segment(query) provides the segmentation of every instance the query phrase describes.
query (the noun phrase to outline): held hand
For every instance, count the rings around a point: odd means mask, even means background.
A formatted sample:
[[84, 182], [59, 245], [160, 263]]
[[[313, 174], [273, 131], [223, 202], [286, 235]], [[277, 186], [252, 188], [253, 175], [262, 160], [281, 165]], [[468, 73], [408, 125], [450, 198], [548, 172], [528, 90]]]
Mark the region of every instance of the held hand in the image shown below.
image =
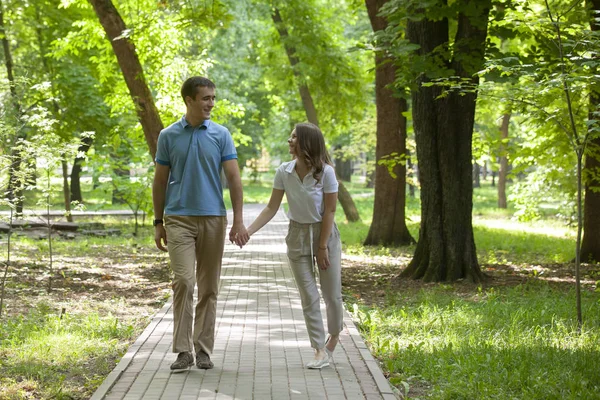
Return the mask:
[[167, 243], [167, 237], [166, 232], [163, 225], [162, 224], [158, 224], [155, 228], [155, 242], [158, 249], [162, 251], [167, 252], [168, 251], [166, 247]]
[[321, 270], [326, 270], [330, 265], [328, 254], [328, 249], [326, 248], [321, 248], [319, 247], [317, 254], [317, 264]]
[[235, 222], [230, 231], [229, 235], [229, 239], [231, 243], [235, 243], [237, 245], [241, 248], [249, 241], [249, 235], [243, 223], [238, 223], [237, 225]]

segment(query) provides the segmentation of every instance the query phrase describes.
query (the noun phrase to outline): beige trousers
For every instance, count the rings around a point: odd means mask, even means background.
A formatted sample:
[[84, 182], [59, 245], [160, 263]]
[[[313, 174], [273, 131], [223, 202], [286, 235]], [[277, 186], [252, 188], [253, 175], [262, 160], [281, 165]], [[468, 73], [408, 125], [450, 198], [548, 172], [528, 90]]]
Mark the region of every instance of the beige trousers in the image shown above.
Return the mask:
[[[219, 216], [176, 216], [170, 215], [165, 217], [165, 228], [167, 235], [168, 250], [174, 275], [173, 287], [173, 307], [174, 323], [173, 352], [178, 353], [204, 350], [209, 356], [213, 352], [216, 315], [216, 306], [219, 287], [222, 260], [227, 222], [227, 218]], [[197, 284], [198, 290], [198, 299], [194, 309], [193, 301], [194, 289]]]
[[322, 316], [320, 308], [320, 299], [317, 287], [316, 275], [318, 274], [322, 293], [326, 308], [328, 334], [337, 335], [343, 330], [343, 309], [341, 287], [341, 243], [339, 231], [335, 223], [328, 241], [328, 249], [330, 265], [326, 270], [320, 270], [313, 261], [318, 251], [321, 228], [321, 223], [305, 224], [290, 221], [288, 233], [286, 239], [288, 259], [298, 287], [306, 325], [312, 348], [319, 349], [325, 347], [325, 334]]

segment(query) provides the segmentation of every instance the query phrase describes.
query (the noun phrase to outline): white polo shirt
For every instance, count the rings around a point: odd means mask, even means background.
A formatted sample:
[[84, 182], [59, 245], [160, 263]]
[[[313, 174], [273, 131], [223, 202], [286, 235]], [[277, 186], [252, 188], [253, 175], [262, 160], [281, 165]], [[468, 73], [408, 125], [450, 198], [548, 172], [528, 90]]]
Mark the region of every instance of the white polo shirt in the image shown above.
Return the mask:
[[318, 183], [313, 176], [314, 169], [309, 172], [301, 181], [295, 170], [296, 160], [291, 161], [284, 163], [277, 168], [274, 180], [273, 188], [285, 191], [289, 207], [288, 216], [291, 220], [301, 223], [314, 223], [322, 221], [322, 216], [324, 212], [324, 193], [338, 193], [338, 184], [333, 167], [325, 163], [321, 178]]

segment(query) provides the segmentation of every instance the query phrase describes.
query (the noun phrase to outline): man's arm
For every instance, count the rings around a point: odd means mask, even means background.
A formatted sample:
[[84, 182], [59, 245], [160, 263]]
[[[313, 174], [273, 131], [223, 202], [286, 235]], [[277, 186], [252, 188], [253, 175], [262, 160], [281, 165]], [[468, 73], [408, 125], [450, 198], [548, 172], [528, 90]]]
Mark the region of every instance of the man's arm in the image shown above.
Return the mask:
[[223, 162], [223, 168], [229, 185], [230, 195], [233, 210], [234, 218], [233, 224], [229, 234], [229, 239], [232, 243], [234, 242], [241, 247], [247, 243], [249, 239], [249, 236], [243, 222], [243, 191], [239, 168], [237, 163], [237, 159], [233, 159]]
[[[152, 188], [153, 206], [155, 219], [163, 219], [165, 203], [166, 192], [170, 171], [170, 167], [157, 163], [155, 165], [155, 174]], [[167, 251], [165, 245], [167, 245], [167, 239], [166, 232], [164, 228], [164, 224], [159, 224], [155, 226], [155, 241], [157, 248], [163, 251]]]

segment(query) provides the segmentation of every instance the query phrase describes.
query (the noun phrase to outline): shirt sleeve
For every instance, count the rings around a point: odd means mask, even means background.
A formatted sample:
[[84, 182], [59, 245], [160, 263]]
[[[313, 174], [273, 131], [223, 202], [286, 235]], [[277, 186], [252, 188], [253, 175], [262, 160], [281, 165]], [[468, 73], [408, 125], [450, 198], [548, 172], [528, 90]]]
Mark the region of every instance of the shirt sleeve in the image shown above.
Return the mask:
[[157, 150], [155, 160], [158, 163], [162, 165], [170, 166], [170, 160], [168, 148], [168, 140], [166, 135], [163, 130], [159, 135], [157, 145]]
[[323, 182], [323, 193], [338, 193], [338, 182], [335, 174], [335, 170], [329, 165], [325, 165], [322, 178]]
[[282, 167], [280, 166], [276, 171], [273, 185], [273, 189], [281, 190], [285, 190], [284, 186], [283, 175], [285, 173]]
[[223, 145], [221, 151], [221, 163], [229, 160], [238, 158], [236, 149], [233, 140], [231, 133], [227, 130], [225, 130], [224, 139]]

